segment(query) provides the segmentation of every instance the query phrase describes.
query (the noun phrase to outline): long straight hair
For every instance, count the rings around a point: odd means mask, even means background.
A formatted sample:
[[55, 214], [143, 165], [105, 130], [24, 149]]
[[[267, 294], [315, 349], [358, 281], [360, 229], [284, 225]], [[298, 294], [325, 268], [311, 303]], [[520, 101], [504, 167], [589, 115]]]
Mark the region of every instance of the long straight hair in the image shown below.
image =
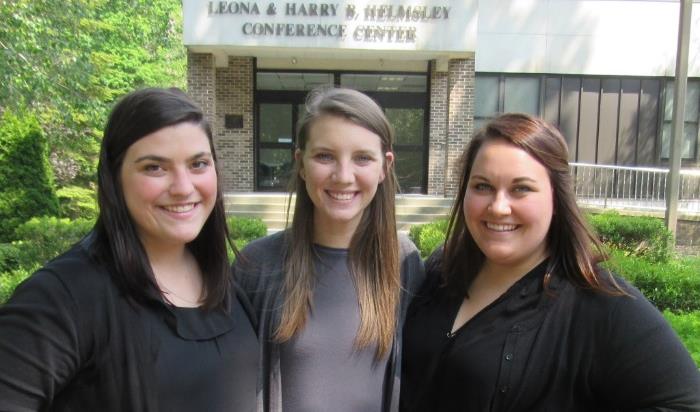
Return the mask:
[[[400, 286], [399, 250], [395, 219], [394, 198], [397, 185], [392, 165], [385, 160], [383, 166], [386, 177], [378, 186], [375, 196], [365, 209], [350, 244], [349, 265], [357, 293], [360, 312], [360, 324], [355, 340], [355, 346], [362, 349], [376, 343], [375, 357], [380, 358], [386, 355], [390, 350], [396, 328]], [[280, 323], [274, 337], [280, 342], [287, 341], [304, 328], [311, 305], [315, 279], [313, 240], [314, 232], [314, 205], [300, 176], [303, 156], [299, 156], [295, 163], [290, 192], [297, 192], [292, 226], [286, 233], [284, 300]], [[340, 88], [323, 88], [311, 91], [306, 102], [306, 113], [298, 124], [297, 147], [303, 152], [309, 137], [310, 128], [316, 120], [323, 116], [335, 116], [343, 118], [376, 134], [380, 140], [383, 153], [391, 152], [394, 132], [380, 107], [369, 97], [355, 90]]]
[[549, 259], [544, 282], [547, 287], [552, 273], [558, 272], [567, 277], [577, 286], [615, 295], [627, 294], [608, 274], [604, 280], [595, 265], [606, 258], [600, 242], [590, 228], [577, 205], [568, 162], [568, 150], [565, 140], [557, 129], [540, 119], [524, 114], [511, 113], [502, 115], [492, 120], [476, 133], [462, 154], [459, 191], [452, 209], [448, 227], [448, 234], [443, 252], [442, 268], [445, 284], [452, 291], [461, 296], [467, 296], [470, 285], [481, 269], [485, 261], [485, 257], [466, 226], [463, 205], [474, 161], [484, 143], [496, 140], [502, 140], [526, 152], [546, 168], [553, 191], [553, 216], [546, 238]]
[[[127, 209], [119, 176], [125, 154], [129, 147], [142, 138], [162, 128], [183, 123], [191, 123], [199, 126], [207, 136], [216, 168], [216, 158], [211, 129], [200, 108], [178, 89], [148, 88], [135, 91], [122, 98], [114, 107], [109, 117], [102, 141], [97, 172], [98, 176], [98, 195], [99, 215], [94, 228], [95, 237], [91, 247], [92, 254], [110, 268], [112, 277], [128, 298], [135, 301], [146, 302], [149, 297], [160, 294], [147, 254], [139, 238], [135, 224]], [[220, 180], [217, 178], [217, 196], [214, 207], [197, 237], [186, 245], [195, 258], [202, 272], [204, 291], [203, 308], [210, 309], [228, 306], [226, 299], [230, 285], [229, 266], [226, 242], [237, 252], [230, 240], [226, 221]]]

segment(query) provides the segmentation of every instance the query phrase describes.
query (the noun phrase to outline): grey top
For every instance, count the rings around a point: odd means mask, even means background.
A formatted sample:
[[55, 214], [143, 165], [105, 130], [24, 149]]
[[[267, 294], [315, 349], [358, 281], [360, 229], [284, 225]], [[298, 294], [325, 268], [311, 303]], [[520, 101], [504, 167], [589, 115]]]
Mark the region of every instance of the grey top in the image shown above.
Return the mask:
[[[250, 299], [254, 311], [258, 316], [258, 336], [260, 343], [260, 366], [258, 400], [258, 411], [283, 411], [283, 406], [280, 349], [280, 345], [273, 341], [272, 335], [278, 324], [283, 301], [282, 292], [284, 276], [283, 263], [285, 248], [285, 232], [280, 232], [251, 242], [241, 253], [234, 266], [236, 281]], [[423, 264], [418, 251], [406, 236], [399, 234], [401, 274], [401, 290], [398, 323], [381, 387], [382, 411], [397, 411], [400, 386], [401, 362], [401, 332], [409, 303], [420, 287], [425, 277]], [[340, 405], [333, 405], [332, 411]], [[335, 378], [340, 385], [344, 383]], [[285, 404], [284, 411], [288, 411]]]
[[382, 387], [388, 357], [375, 362], [374, 357], [376, 345], [361, 349], [354, 347], [354, 340], [361, 321], [357, 293], [348, 267], [348, 250], [316, 246], [314, 265], [317, 275], [313, 296], [312, 310], [303, 331], [290, 340], [280, 345], [280, 362], [282, 385], [282, 398], [285, 412], [325, 412], [331, 404], [334, 411], [381, 411]]

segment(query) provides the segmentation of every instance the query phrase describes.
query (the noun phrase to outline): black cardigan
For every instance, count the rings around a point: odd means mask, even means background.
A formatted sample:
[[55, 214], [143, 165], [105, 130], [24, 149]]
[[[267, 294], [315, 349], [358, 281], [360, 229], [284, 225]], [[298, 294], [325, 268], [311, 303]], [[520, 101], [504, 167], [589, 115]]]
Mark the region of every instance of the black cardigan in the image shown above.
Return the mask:
[[661, 314], [633, 287], [620, 278], [616, 279], [632, 296], [611, 296], [576, 287], [563, 276], [553, 274], [548, 292], [542, 288], [546, 262], [535, 268], [453, 334], [449, 332], [463, 298], [451, 295], [441, 284], [440, 255], [438, 250], [426, 264], [427, 278], [425, 286], [410, 308], [404, 331], [404, 349], [401, 403], [401, 411], [460, 411], [467, 410], [520, 411], [628, 411], [636, 410], [700, 411], [700, 373], [688, 353]]
[[[83, 245], [78, 244], [34, 274], [18, 287], [10, 300], [0, 307], [0, 410], [23, 411], [49, 410], [58, 411], [158, 411], [154, 363], [157, 353], [158, 341], [143, 325], [144, 311], [161, 313], [167, 321], [169, 311], [163, 303], [154, 299], [151, 306], [136, 304], [125, 299], [111, 279], [107, 270], [90, 259], [88, 252]], [[239, 300], [250, 318], [252, 313], [244, 298]]]

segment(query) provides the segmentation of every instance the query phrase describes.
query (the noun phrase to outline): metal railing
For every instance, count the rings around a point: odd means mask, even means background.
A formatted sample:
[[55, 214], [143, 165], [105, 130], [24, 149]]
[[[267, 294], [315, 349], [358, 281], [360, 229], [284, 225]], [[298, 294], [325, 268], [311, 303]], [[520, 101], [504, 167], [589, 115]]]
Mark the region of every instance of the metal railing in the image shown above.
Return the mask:
[[[570, 163], [571, 171], [574, 182], [577, 199], [580, 205], [605, 208], [664, 211], [666, 206], [666, 188], [669, 170], [660, 168], [611, 166], [581, 163]], [[700, 214], [700, 170], [692, 169], [680, 170], [680, 180], [678, 209], [680, 213], [695, 214]]]

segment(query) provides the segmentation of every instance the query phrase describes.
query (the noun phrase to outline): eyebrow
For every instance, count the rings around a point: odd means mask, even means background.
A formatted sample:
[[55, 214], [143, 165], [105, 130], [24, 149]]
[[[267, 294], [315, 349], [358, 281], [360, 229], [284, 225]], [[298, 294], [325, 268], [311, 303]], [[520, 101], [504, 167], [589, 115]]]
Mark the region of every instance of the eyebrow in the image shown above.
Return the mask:
[[[538, 182], [536, 180], [529, 177], [518, 177], [514, 179], [513, 178], [513, 183], [521, 183], [525, 182], [536, 183]], [[477, 175], [472, 175], [470, 179], [477, 179], [482, 180], [487, 182], [490, 180], [484, 176], [476, 174]]]
[[[136, 159], [133, 163], [138, 163], [144, 161], [167, 162], [171, 160], [162, 156], [152, 155], [145, 155]], [[195, 154], [187, 159], [189, 161], [197, 159], [204, 157], [212, 158], [212, 154], [209, 152], [204, 152], [204, 151]]]

